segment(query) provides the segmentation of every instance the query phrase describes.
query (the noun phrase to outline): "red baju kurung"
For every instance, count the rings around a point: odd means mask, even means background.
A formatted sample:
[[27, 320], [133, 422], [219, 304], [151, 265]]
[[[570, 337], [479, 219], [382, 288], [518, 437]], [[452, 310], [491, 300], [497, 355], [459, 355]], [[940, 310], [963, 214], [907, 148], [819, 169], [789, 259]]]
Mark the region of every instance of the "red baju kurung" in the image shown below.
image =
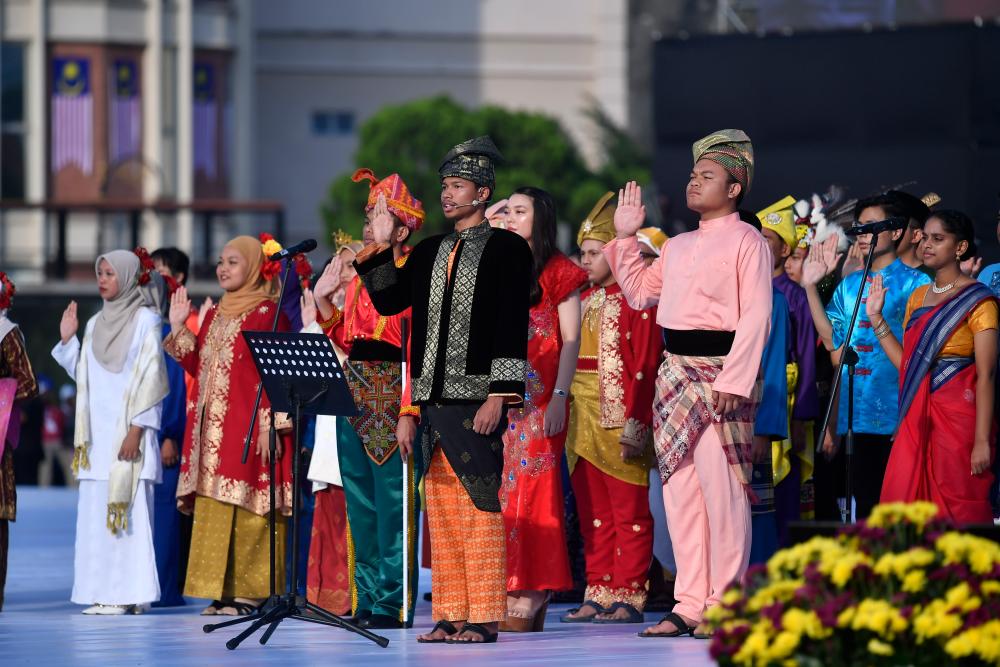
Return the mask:
[[[245, 464], [241, 459], [254, 400], [260, 379], [242, 331], [269, 331], [273, 322], [275, 303], [264, 301], [235, 319], [220, 315], [217, 305], [208, 313], [196, 338], [188, 329], [165, 339], [165, 348], [195, 380], [193, 391], [188, 394], [187, 421], [178, 491], [178, 505], [183, 512], [191, 513], [195, 494], [240, 507], [262, 517], [269, 511], [269, 484], [268, 465], [256, 452], [257, 441], [266, 448], [270, 421], [270, 404], [267, 395], [263, 393], [256, 425], [257, 437]], [[277, 507], [284, 515], [291, 512], [290, 456], [282, 456], [277, 463]], [[288, 331], [290, 326], [286, 316], [280, 315], [277, 331]]]
[[504, 470], [500, 498], [506, 533], [508, 590], [569, 590], [572, 586], [565, 534], [565, 515], [560, 466], [567, 429], [549, 438], [544, 435], [544, 417], [555, 388], [563, 343], [559, 323], [558, 306], [572, 293], [586, 284], [587, 274], [562, 254], [557, 252], [546, 264], [539, 278], [542, 291], [541, 300], [530, 309], [528, 340], [528, 370], [524, 407], [508, 410], [509, 427], [504, 436]]

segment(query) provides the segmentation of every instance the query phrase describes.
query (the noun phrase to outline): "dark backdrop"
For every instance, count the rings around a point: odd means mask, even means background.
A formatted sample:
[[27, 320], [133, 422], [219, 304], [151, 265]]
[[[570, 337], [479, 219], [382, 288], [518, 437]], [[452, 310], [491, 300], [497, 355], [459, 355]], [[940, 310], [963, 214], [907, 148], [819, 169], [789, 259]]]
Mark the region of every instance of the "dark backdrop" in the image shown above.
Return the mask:
[[697, 219], [683, 208], [683, 191], [691, 165], [691, 142], [712, 131], [732, 127], [744, 129], [755, 143], [756, 178], [745, 204], [756, 211], [788, 193], [801, 198], [835, 183], [847, 186], [849, 196], [862, 196], [886, 186], [916, 180], [905, 189], [918, 195], [934, 190], [942, 196], [940, 207], [957, 208], [973, 216], [987, 261], [1000, 261], [995, 229], [1000, 185], [1000, 27], [950, 26], [887, 31], [803, 33], [790, 36], [710, 36], [659, 42], [654, 51], [655, 178], [661, 191], [678, 204], [671, 213], [692, 222]]

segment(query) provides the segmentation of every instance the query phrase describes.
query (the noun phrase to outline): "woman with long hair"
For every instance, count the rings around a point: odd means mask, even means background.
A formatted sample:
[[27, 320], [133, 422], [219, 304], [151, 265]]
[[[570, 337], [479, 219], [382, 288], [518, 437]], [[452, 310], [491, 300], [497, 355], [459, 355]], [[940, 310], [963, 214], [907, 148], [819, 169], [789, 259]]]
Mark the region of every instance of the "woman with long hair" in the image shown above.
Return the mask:
[[156, 568], [152, 529], [153, 487], [162, 478], [158, 439], [162, 402], [169, 390], [161, 345], [160, 314], [152, 309], [155, 303], [147, 286], [162, 286], [162, 278], [144, 266], [132, 251], [116, 250], [98, 257], [95, 266], [98, 290], [104, 302], [101, 310], [87, 322], [82, 344], [78, 338], [77, 303], [71, 302], [60, 319], [60, 341], [51, 352], [55, 359], [77, 383], [73, 468], [79, 482], [72, 603], [89, 605], [83, 614], [118, 615], [143, 612], [147, 605], [159, 599], [161, 591]]
[[961, 212], [944, 210], [932, 213], [924, 225], [920, 252], [925, 266], [934, 272], [934, 283], [915, 288], [907, 303], [902, 344], [897, 340], [881, 316], [886, 294], [880, 275], [874, 278], [866, 306], [875, 334], [888, 357], [900, 371], [899, 411], [901, 418], [888, 463], [881, 493], [881, 502], [934, 501], [944, 516], [959, 523], [989, 523], [993, 518], [989, 494], [993, 479], [991, 464], [994, 453], [994, 385], [997, 356], [998, 303], [988, 287], [961, 273], [960, 263], [976, 254], [973, 222]]
[[[255, 425], [255, 453], [242, 462], [242, 452], [260, 379], [242, 332], [270, 330], [274, 318], [278, 291], [277, 266], [267, 261], [261, 242], [247, 235], [232, 239], [221, 251], [216, 273], [225, 295], [207, 314], [196, 337], [185, 325], [191, 307], [185, 288], [181, 287], [172, 296], [169, 314], [171, 331], [163, 346], [196, 381], [188, 397], [188, 412], [177, 498], [180, 510], [195, 517], [184, 595], [214, 600], [202, 615], [249, 615], [269, 593], [268, 532], [269, 491], [268, 436], [271, 416], [268, 398], [263, 394]], [[279, 434], [276, 471], [278, 544], [284, 544], [285, 519], [291, 508], [290, 456], [281, 456], [283, 439]], [[278, 590], [284, 590], [285, 548], [276, 549], [276, 578]], [[289, 331], [289, 321], [282, 313], [278, 320], [278, 331]]]
[[517, 631], [542, 631], [550, 592], [569, 589], [572, 585], [565, 535], [561, 464], [566, 433], [569, 388], [574, 374], [579, 348], [580, 318], [580, 288], [586, 284], [586, 274], [556, 248], [556, 207], [550, 194], [535, 187], [521, 187], [509, 197], [506, 228], [524, 238], [532, 249], [535, 280], [532, 287], [528, 340], [528, 373], [524, 406], [508, 411], [509, 426], [504, 436], [504, 474], [500, 497], [506, 532], [508, 586], [508, 618], [500, 630]]

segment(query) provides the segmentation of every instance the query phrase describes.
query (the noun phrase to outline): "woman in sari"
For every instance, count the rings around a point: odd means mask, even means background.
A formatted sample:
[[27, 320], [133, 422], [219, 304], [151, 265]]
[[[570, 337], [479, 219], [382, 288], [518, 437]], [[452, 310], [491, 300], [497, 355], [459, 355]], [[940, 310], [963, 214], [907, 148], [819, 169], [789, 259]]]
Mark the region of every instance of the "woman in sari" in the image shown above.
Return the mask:
[[881, 502], [935, 501], [942, 515], [960, 524], [993, 522], [989, 494], [992, 482], [994, 382], [997, 359], [998, 302], [988, 288], [962, 273], [959, 264], [976, 253], [972, 220], [957, 211], [937, 211], [925, 222], [921, 253], [925, 267], [935, 272], [935, 282], [914, 289], [907, 304], [902, 345], [892, 334], [881, 315], [886, 291], [879, 276], [874, 279], [866, 306], [875, 333], [889, 358], [900, 370], [899, 426], [891, 452], [881, 493]]

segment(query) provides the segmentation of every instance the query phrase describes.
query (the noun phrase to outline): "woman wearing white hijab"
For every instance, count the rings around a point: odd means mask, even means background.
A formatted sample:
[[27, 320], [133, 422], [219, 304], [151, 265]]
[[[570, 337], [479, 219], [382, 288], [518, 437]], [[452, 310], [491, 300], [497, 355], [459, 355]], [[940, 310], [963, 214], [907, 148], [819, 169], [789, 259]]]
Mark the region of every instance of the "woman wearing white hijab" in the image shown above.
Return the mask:
[[167, 379], [161, 348], [161, 314], [155, 311], [151, 290], [140, 287], [154, 276], [142, 269], [138, 257], [132, 252], [117, 249], [96, 259], [97, 286], [104, 301], [102, 310], [87, 322], [82, 345], [78, 339], [77, 303], [71, 301], [60, 323], [61, 340], [51, 354], [77, 383], [76, 418], [74, 436], [74, 467], [79, 483], [72, 603], [91, 605], [82, 613], [112, 615], [141, 612], [160, 596], [152, 536], [153, 485], [160, 480], [161, 470], [157, 440], [162, 399], [167, 395]]

